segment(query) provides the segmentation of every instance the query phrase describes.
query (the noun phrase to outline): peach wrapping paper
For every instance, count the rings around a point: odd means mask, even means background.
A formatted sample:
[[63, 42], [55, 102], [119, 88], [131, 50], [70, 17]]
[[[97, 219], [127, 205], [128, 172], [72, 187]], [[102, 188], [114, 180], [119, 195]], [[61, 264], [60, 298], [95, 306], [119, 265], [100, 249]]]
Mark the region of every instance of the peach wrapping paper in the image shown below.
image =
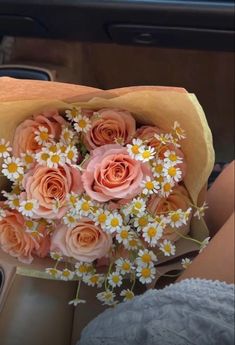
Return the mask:
[[[146, 86], [138, 87], [130, 87], [105, 91], [83, 86], [41, 81], [19, 80], [8, 78], [0, 78], [0, 137], [12, 141], [16, 127], [25, 119], [31, 115], [43, 109], [54, 108], [65, 109], [72, 105], [82, 106], [88, 108], [116, 107], [128, 110], [133, 113], [138, 123], [143, 124], [156, 125], [168, 132], [176, 119], [186, 132], [187, 138], [181, 141], [182, 147], [188, 167], [187, 175], [184, 181], [187, 189], [193, 202], [200, 205], [204, 201], [207, 181], [214, 165], [214, 153], [211, 133], [204, 113], [195, 95], [187, 93], [185, 89], [179, 88]], [[37, 259], [29, 266], [23, 265], [0, 250], [0, 259], [9, 262], [18, 267], [18, 272], [27, 275], [45, 277], [43, 273], [34, 271], [50, 265], [50, 259]], [[194, 243], [181, 238], [177, 243], [176, 257], [164, 258], [161, 262], [171, 261], [177, 257], [195, 250], [199, 247]], [[192, 218], [190, 235], [197, 239], [202, 240], [208, 235], [208, 231], [203, 220], [199, 221]], [[1, 177], [0, 182], [1, 190], [5, 186], [6, 180]]]

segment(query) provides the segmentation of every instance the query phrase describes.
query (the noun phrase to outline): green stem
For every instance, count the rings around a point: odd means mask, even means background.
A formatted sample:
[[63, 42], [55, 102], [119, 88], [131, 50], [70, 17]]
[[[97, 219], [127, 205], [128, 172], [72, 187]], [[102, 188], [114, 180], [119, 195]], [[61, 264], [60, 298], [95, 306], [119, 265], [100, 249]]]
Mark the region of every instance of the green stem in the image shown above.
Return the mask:
[[177, 230], [173, 229], [174, 232], [179, 236], [187, 240], [193, 241], [194, 242], [200, 245], [203, 243], [200, 241], [187, 236], [180, 234]]
[[80, 279], [78, 283], [77, 291], [76, 294], [76, 298], [74, 299], [78, 299], [79, 294], [82, 280]]

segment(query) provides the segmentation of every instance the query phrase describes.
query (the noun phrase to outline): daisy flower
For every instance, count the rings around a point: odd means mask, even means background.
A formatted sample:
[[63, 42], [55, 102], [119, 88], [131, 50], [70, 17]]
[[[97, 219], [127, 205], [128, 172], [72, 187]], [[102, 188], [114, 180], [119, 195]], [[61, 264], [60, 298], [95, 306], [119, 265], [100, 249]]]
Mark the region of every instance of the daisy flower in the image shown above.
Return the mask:
[[202, 206], [196, 209], [198, 210], [194, 213], [194, 217], [196, 217], [200, 220], [201, 218], [205, 216], [205, 210], [208, 209], [208, 206], [206, 202], [204, 202]]
[[19, 212], [20, 212], [27, 217], [33, 217], [34, 213], [35, 213], [39, 206], [38, 201], [35, 199], [31, 199], [27, 200], [24, 200], [20, 202]]
[[26, 153], [22, 153], [21, 155], [21, 159], [23, 164], [27, 169], [31, 168], [34, 162], [34, 156], [33, 152], [27, 150]]
[[75, 134], [76, 133], [72, 132], [74, 131], [68, 128], [70, 127], [64, 126], [63, 125], [62, 130], [60, 137], [63, 143], [68, 144], [72, 142], [70, 141], [72, 141]]
[[114, 272], [108, 275], [108, 281], [109, 285], [113, 287], [113, 288], [118, 287], [120, 287], [122, 284], [122, 277], [119, 272]]
[[18, 158], [12, 157], [8, 157], [6, 158], [5, 158], [3, 163], [2, 166], [2, 172], [6, 177], [12, 181], [16, 180], [17, 179], [24, 173], [22, 161]]
[[78, 152], [76, 147], [71, 145], [69, 145], [66, 150], [64, 154], [66, 163], [70, 164], [75, 163], [77, 162], [78, 158]]
[[67, 194], [66, 198], [68, 202], [68, 205], [72, 207], [75, 207], [76, 203], [78, 200], [78, 195], [73, 192], [72, 192], [68, 194]]
[[53, 135], [49, 133], [49, 132], [48, 128], [43, 126], [39, 126], [38, 128], [39, 129], [35, 131], [35, 140], [39, 145], [43, 145], [48, 142], [52, 140], [53, 139]]
[[6, 140], [2, 138], [1, 140], [0, 138], [0, 158], [3, 157], [3, 158], [7, 158], [10, 154], [10, 153], [12, 150], [13, 149], [9, 146], [10, 144], [11, 143], [4, 141]]
[[113, 213], [108, 215], [107, 219], [106, 224], [105, 222], [106, 227], [110, 233], [112, 233], [121, 229], [123, 223], [123, 219], [122, 219], [121, 215], [116, 212]]
[[121, 272], [122, 275], [123, 273], [123, 275], [127, 273], [130, 273], [133, 267], [132, 268], [132, 264], [130, 260], [129, 259], [119, 258], [119, 259], [115, 261], [116, 266], [116, 270]]
[[73, 107], [70, 109], [65, 110], [66, 118], [67, 116], [68, 120], [72, 121], [76, 121], [74, 120], [81, 115], [81, 108], [79, 107]]
[[8, 199], [5, 201], [5, 205], [6, 204], [12, 209], [17, 209], [17, 211], [20, 205], [19, 195], [15, 194], [8, 193], [4, 195]]
[[73, 120], [75, 121], [74, 126], [75, 130], [79, 133], [81, 132], [86, 133], [90, 130], [91, 126], [91, 122], [89, 118], [86, 116], [79, 115], [76, 119]]
[[99, 209], [95, 212], [94, 217], [94, 221], [96, 226], [99, 225], [103, 228], [104, 227], [109, 215], [110, 215], [110, 212], [107, 210], [101, 209]]
[[63, 218], [63, 220], [64, 224], [65, 224], [70, 228], [74, 227], [75, 226], [77, 222], [77, 218], [73, 215], [71, 213], [67, 213]]
[[160, 193], [161, 193], [163, 197], [167, 198], [172, 192], [174, 185], [174, 184], [171, 180], [170, 182], [168, 181], [163, 181], [163, 183], [161, 185]]
[[179, 182], [182, 180], [182, 171], [178, 168], [172, 165], [166, 165], [164, 168], [163, 172], [163, 176], [165, 177], [167, 181], [172, 182], [170, 181], [178, 183]]
[[89, 214], [93, 214], [93, 210], [94, 204], [91, 200], [83, 198], [81, 198], [81, 199], [77, 201], [75, 206], [76, 210], [79, 214], [81, 216], [88, 216]]
[[128, 241], [126, 242], [128, 243], [123, 242], [124, 246], [126, 249], [134, 251], [138, 249], [139, 248], [141, 243], [140, 242], [138, 239], [130, 237]]
[[130, 230], [130, 227], [128, 226], [124, 226], [126, 227], [119, 228], [116, 232], [116, 239], [118, 242], [119, 243], [123, 243], [124, 245], [128, 244], [129, 240], [132, 238], [131, 234], [129, 230]]
[[165, 163], [170, 165], [173, 166], [171, 165], [176, 165], [182, 163], [183, 159], [183, 158], [176, 155], [175, 151], [168, 150], [164, 152], [164, 158], [165, 156], [164, 161]]
[[170, 225], [170, 226], [174, 228], [174, 227], [178, 228], [182, 226], [184, 224], [186, 224], [185, 219], [185, 214], [181, 209], [177, 209], [179, 210], [169, 212], [168, 217], [168, 222]]
[[101, 292], [97, 294], [97, 299], [102, 302], [103, 302], [103, 305], [114, 305], [115, 303], [114, 299], [116, 296], [117, 295], [110, 290], [108, 289], [105, 291]]
[[153, 279], [154, 279], [156, 274], [156, 270], [155, 267], [151, 266], [146, 267], [138, 266], [137, 269], [137, 276], [142, 284], [147, 284], [151, 283]]
[[75, 272], [78, 277], [82, 277], [87, 274], [92, 272], [94, 270], [93, 265], [88, 263], [82, 262], [77, 262], [75, 265]]
[[99, 288], [102, 286], [105, 280], [105, 279], [104, 275], [100, 274], [87, 274], [83, 276], [83, 282], [87, 284], [89, 286], [93, 286], [91, 287], [97, 286]]
[[154, 177], [160, 177], [162, 175], [164, 166], [164, 161], [159, 159], [157, 161], [152, 164], [152, 172]]
[[154, 148], [150, 146], [146, 148], [141, 148], [140, 151], [139, 155], [137, 156], [138, 160], [142, 161], [143, 162], [147, 162], [153, 159], [154, 158], [156, 153]]
[[138, 214], [136, 218], [134, 218], [134, 226], [137, 230], [138, 232], [142, 230], [142, 229], [148, 225], [151, 220], [151, 218], [146, 214], [142, 215], [139, 216]]
[[180, 139], [184, 139], [186, 138], [185, 131], [181, 128], [179, 123], [176, 121], [175, 120], [173, 127], [173, 129], [175, 133], [178, 138], [178, 139], [182, 140]]
[[56, 279], [60, 278], [61, 274], [61, 271], [55, 268], [47, 268], [46, 267], [45, 272], [53, 278]]
[[[135, 197], [131, 203], [130, 207], [128, 209], [128, 213], [130, 213], [136, 215], [143, 214], [144, 210], [145, 212], [146, 207], [146, 203], [144, 199], [140, 197], [136, 198]], [[131, 210], [130, 208], [131, 206]]]
[[159, 249], [163, 252], [165, 256], [175, 255], [176, 248], [174, 244], [173, 244], [168, 240], [164, 240], [162, 244], [161, 242]]
[[140, 139], [133, 139], [132, 142], [132, 144], [128, 144], [126, 145], [128, 153], [131, 157], [131, 158], [136, 159], [137, 159], [138, 155], [140, 154], [140, 150], [143, 149], [144, 149], [143, 141]]
[[200, 247], [199, 253], [200, 253], [206, 248], [209, 243], [210, 237], [208, 237], [204, 239], [201, 244]]
[[157, 244], [158, 240], [162, 237], [163, 233], [163, 229], [161, 225], [155, 222], [156, 223], [151, 223], [145, 227], [143, 229], [143, 237], [146, 242], [149, 243], [150, 246], [153, 247]]
[[190, 265], [192, 262], [189, 258], [184, 258], [181, 260], [181, 264], [184, 269], [187, 269]]
[[132, 300], [135, 295], [134, 295], [133, 291], [129, 290], [131, 289], [126, 289], [125, 291], [125, 289], [121, 291], [120, 296], [124, 297], [123, 300], [123, 301], [127, 301]]
[[59, 252], [50, 252], [50, 255], [52, 259], [59, 262], [63, 260], [63, 257], [61, 253]]
[[142, 250], [141, 248], [138, 253], [138, 258], [137, 256], [136, 261], [137, 265], [141, 267], [151, 266], [155, 265], [152, 263], [157, 261], [157, 258], [155, 254], [151, 251], [147, 249]]
[[65, 157], [59, 149], [57, 152], [50, 152], [49, 158], [48, 158], [47, 162], [47, 166], [50, 168], [56, 168], [56, 169], [60, 166], [65, 164]]
[[145, 195], [150, 195], [158, 192], [158, 189], [160, 189], [159, 182], [156, 181], [151, 179], [148, 175], [146, 178], [146, 180], [143, 180], [140, 185], [143, 188], [142, 193]]
[[73, 272], [70, 270], [66, 268], [65, 269], [61, 271], [60, 279], [66, 281], [72, 280], [74, 276], [74, 272]]
[[159, 134], [155, 134], [154, 137], [155, 138], [163, 145], [165, 145], [171, 143], [173, 138], [171, 134], [167, 133], [163, 133]]
[[49, 152], [48, 148], [42, 148], [40, 152], [36, 153], [35, 158], [37, 162], [41, 165], [42, 165], [46, 166], [50, 156], [50, 152]]
[[68, 302], [70, 303], [67, 304], [72, 305], [75, 307], [79, 304], [83, 304], [87, 302], [86, 301], [82, 299], [76, 298], [74, 299]]
[[6, 215], [6, 213], [4, 209], [0, 208], [0, 221], [4, 220], [3, 219]]

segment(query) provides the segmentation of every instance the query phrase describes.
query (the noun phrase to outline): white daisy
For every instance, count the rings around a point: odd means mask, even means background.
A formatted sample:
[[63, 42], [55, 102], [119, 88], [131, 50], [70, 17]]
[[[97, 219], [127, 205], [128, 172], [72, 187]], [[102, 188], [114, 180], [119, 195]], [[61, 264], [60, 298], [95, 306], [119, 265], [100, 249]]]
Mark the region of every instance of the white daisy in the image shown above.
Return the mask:
[[140, 186], [143, 188], [142, 193], [145, 195], [150, 195], [158, 192], [158, 189], [160, 189], [159, 182], [156, 181], [151, 179], [148, 175], [145, 180], [142, 181]]
[[67, 194], [66, 198], [68, 202], [68, 205], [71, 207], [75, 207], [76, 203], [78, 200], [78, 195], [73, 192], [72, 192], [68, 194]]
[[159, 249], [163, 252], [165, 256], [175, 255], [176, 248], [174, 244], [173, 244], [168, 240], [164, 240], [162, 244], [161, 242]]
[[7, 194], [3, 195], [8, 198], [7, 199], [5, 202], [5, 204], [6, 204], [12, 209], [16, 209], [17, 211], [20, 205], [20, 199], [19, 201], [20, 196], [16, 194], [7, 193]]
[[2, 138], [1, 140], [0, 138], [0, 159], [1, 157], [5, 158], [9, 156], [10, 156], [10, 151], [11, 153], [12, 149], [9, 145], [10, 145], [10, 143], [5, 141], [6, 140]]
[[20, 202], [19, 212], [20, 212], [27, 217], [33, 217], [34, 214], [39, 207], [39, 204], [37, 200], [35, 199], [30, 199], [28, 200], [24, 200]]
[[73, 139], [75, 134], [73, 130], [72, 131], [69, 127], [65, 126], [62, 126], [62, 129], [60, 137], [63, 143], [67, 144], [71, 143]]
[[31, 168], [34, 163], [34, 156], [33, 152], [27, 150], [26, 153], [22, 153], [21, 155], [21, 159], [24, 166], [25, 167], [28, 169]]
[[63, 218], [64, 225], [65, 223], [69, 228], [73, 228], [76, 224], [77, 223], [77, 219], [73, 214], [69, 213], [67, 213]]
[[43, 126], [39, 126], [38, 128], [39, 129], [35, 131], [35, 140], [39, 145], [43, 145], [48, 142], [52, 140], [53, 139], [53, 135], [49, 133], [49, 132], [48, 128]]
[[133, 291], [129, 290], [131, 289], [126, 289], [125, 291], [125, 289], [121, 291], [120, 296], [124, 297], [123, 300], [123, 301], [127, 301], [132, 300], [135, 295], [134, 295]]
[[129, 213], [133, 214], [137, 216], [138, 215], [142, 215], [146, 208], [146, 202], [143, 198], [139, 197], [135, 198], [134, 198], [130, 205], [129, 210], [128, 208], [128, 213]]
[[161, 144], [165, 145], [169, 143], [171, 143], [173, 138], [171, 134], [167, 133], [163, 133], [159, 134], [155, 134], [154, 136]]
[[129, 241], [132, 237], [130, 231], [130, 226], [127, 226], [119, 228], [116, 232], [116, 239], [118, 242], [119, 243], [123, 243], [121, 244], [127, 245]]
[[170, 182], [168, 181], [164, 181], [161, 185], [160, 194], [165, 198], [167, 198], [172, 192], [174, 185], [174, 184], [171, 180]]
[[153, 263], [157, 261], [157, 258], [155, 254], [151, 251], [147, 249], [140, 249], [138, 253], [138, 257], [136, 259], [136, 264], [141, 267], [152, 266], [155, 264]]
[[126, 249], [134, 251], [138, 249], [141, 245], [140, 241], [136, 238], [132, 237], [130, 237], [128, 241], [126, 242], [128, 243], [124, 242], [123, 243], [123, 244]]
[[121, 229], [123, 223], [123, 219], [122, 219], [121, 215], [116, 212], [115, 212], [111, 214], [110, 213], [105, 224], [107, 229], [111, 233], [115, 232]]
[[75, 273], [70, 270], [66, 268], [61, 271], [60, 279], [66, 281], [72, 280], [74, 276]]
[[168, 222], [170, 225], [170, 226], [174, 228], [174, 227], [178, 228], [182, 226], [184, 224], [186, 224], [185, 215], [185, 211], [184, 213], [181, 209], [177, 209], [179, 210], [169, 212], [168, 215]]
[[171, 182], [172, 181], [177, 183], [181, 181], [182, 179], [182, 172], [179, 168], [172, 165], [168, 165], [168, 163], [164, 168], [163, 172], [163, 176], [165, 177], [167, 181]]
[[130, 273], [133, 268], [131, 261], [129, 259], [119, 258], [119, 259], [115, 261], [116, 266], [116, 270], [119, 271], [120, 271], [120, 273], [124, 275], [124, 274], [129, 273]]
[[76, 298], [74, 299], [68, 302], [70, 303], [67, 304], [72, 305], [75, 307], [79, 304], [83, 304], [87, 302], [86, 301], [82, 299]]
[[120, 287], [122, 284], [122, 277], [119, 272], [114, 272], [108, 275], [108, 281], [109, 285], [113, 287], [113, 288], [118, 287]]
[[105, 280], [105, 278], [103, 274], [87, 274], [83, 276], [83, 282], [90, 286], [94, 287], [95, 286], [99, 288], [102, 287], [103, 284]]
[[116, 294], [112, 292], [113, 291], [107, 289], [106, 291], [101, 292], [97, 294], [97, 299], [102, 302], [103, 302], [103, 305], [108, 305], [110, 306], [115, 304], [114, 298], [116, 297]]
[[75, 206], [76, 210], [80, 216], [90, 216], [88, 215], [93, 214], [93, 210], [94, 204], [91, 200], [83, 198], [81, 198], [81, 199], [77, 201]]
[[107, 210], [101, 209], [101, 208], [97, 210], [94, 215], [94, 219], [95, 225], [100, 225], [102, 228], [105, 227], [105, 224], [107, 220], [109, 215], [110, 215], [110, 212]]
[[93, 265], [89, 263], [81, 262], [77, 262], [75, 265], [75, 272], [78, 277], [83, 277], [85, 275], [90, 273], [94, 271]]
[[176, 121], [175, 120], [173, 127], [173, 129], [175, 133], [178, 138], [178, 139], [182, 140], [180, 139], [184, 139], [186, 138], [185, 131], [181, 128], [179, 123]]
[[175, 151], [168, 150], [164, 152], [164, 158], [165, 156], [164, 160], [165, 164], [168, 164], [172, 166], [173, 165], [181, 164], [183, 160], [183, 158], [178, 156], [177, 155]]
[[61, 253], [59, 252], [50, 252], [50, 255], [52, 259], [58, 262], [62, 261], [63, 259], [63, 257]]
[[163, 174], [164, 162], [164, 161], [159, 159], [155, 161], [152, 165], [152, 172], [154, 177], [159, 177]]
[[137, 269], [137, 276], [142, 284], [147, 284], [151, 283], [153, 279], [154, 279], [156, 274], [156, 270], [154, 266], [150, 266], [146, 267], [138, 266]]
[[81, 132], [86, 133], [90, 130], [91, 126], [91, 122], [89, 118], [86, 116], [79, 115], [81, 116], [77, 117], [74, 121], [75, 121], [74, 126], [75, 130], [79, 133]]
[[208, 206], [206, 202], [204, 202], [202, 206], [197, 208], [197, 210], [194, 214], [194, 217], [196, 217], [200, 220], [201, 218], [205, 216], [205, 210], [208, 209]]
[[50, 152], [50, 153], [49, 157], [47, 161], [47, 166], [50, 168], [56, 168], [56, 169], [60, 166], [64, 165], [65, 163], [65, 157], [59, 149], [57, 152]]
[[70, 164], [75, 163], [77, 162], [78, 158], [78, 152], [76, 146], [69, 145], [66, 150], [64, 154], [66, 163]]
[[143, 237], [146, 242], [149, 243], [150, 246], [153, 247], [157, 244], [159, 239], [162, 237], [163, 233], [163, 228], [160, 224], [155, 222], [156, 223], [151, 223], [145, 227], [143, 229]]
[[45, 272], [53, 278], [56, 279], [60, 278], [61, 274], [61, 271], [55, 268], [47, 268], [46, 267]]
[[13, 181], [19, 178], [24, 173], [22, 161], [18, 158], [12, 157], [8, 157], [6, 158], [5, 158], [3, 163], [2, 166], [2, 172], [6, 177], [12, 181]]
[[150, 146], [146, 148], [141, 148], [140, 151], [139, 155], [136, 158], [141, 161], [143, 162], [147, 162], [151, 160], [155, 157], [156, 153], [154, 148]]
[[192, 262], [189, 258], [184, 258], [181, 260], [181, 264], [184, 269], [187, 269], [190, 265]]
[[42, 165], [46, 166], [50, 156], [50, 152], [49, 152], [48, 148], [42, 148], [41, 151], [35, 154], [35, 158], [37, 162], [41, 165]]
[[0, 221], [4, 220], [3, 219], [6, 215], [6, 213], [4, 209], [0, 208]]
[[209, 243], [210, 239], [210, 237], [208, 237], [204, 239], [201, 244], [200, 247], [199, 253], [200, 253], [206, 248]]
[[68, 120], [73, 121], [81, 115], [81, 108], [79, 107], [73, 107], [70, 109], [65, 110], [66, 118], [67, 116]]
[[132, 142], [132, 144], [128, 144], [126, 145], [128, 153], [133, 159], [136, 159], [140, 153], [140, 150], [143, 149], [144, 149], [143, 141], [140, 139], [133, 139]]
[[142, 231], [142, 229], [148, 225], [152, 220], [152, 219], [149, 215], [145, 214], [141, 215], [137, 215], [136, 219], [135, 217], [134, 220], [134, 226], [137, 230], [138, 232]]

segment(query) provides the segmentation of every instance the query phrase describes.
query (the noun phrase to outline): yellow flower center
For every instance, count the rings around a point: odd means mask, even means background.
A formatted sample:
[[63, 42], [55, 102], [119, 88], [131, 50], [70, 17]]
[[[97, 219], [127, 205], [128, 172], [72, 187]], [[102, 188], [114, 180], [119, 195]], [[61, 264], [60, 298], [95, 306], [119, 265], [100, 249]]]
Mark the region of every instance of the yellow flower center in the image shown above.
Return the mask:
[[59, 163], [60, 161], [60, 156], [57, 154], [56, 154], [51, 157], [51, 161], [54, 163]]
[[12, 203], [15, 207], [19, 207], [19, 199], [14, 199], [13, 201], [12, 199]]
[[57, 270], [55, 269], [50, 269], [49, 274], [53, 276], [56, 276], [57, 272]]
[[50, 146], [49, 150], [54, 153], [57, 151], [57, 146], [55, 145], [51, 145], [53, 146]]
[[70, 133], [66, 131], [65, 133], [64, 131], [63, 137], [65, 141], [68, 141], [70, 136], [69, 134]]
[[150, 151], [145, 151], [142, 153], [142, 157], [145, 159], [146, 159], [150, 158], [151, 154]]
[[85, 265], [81, 265], [79, 268], [79, 272], [82, 273], [86, 273], [87, 271], [87, 267]]
[[4, 145], [0, 144], [0, 153], [3, 153], [7, 151], [7, 147]]
[[74, 217], [70, 216], [67, 217], [67, 218], [70, 223], [73, 223], [75, 221]]
[[73, 204], [75, 204], [76, 200], [76, 197], [73, 195], [71, 195], [70, 198], [70, 202]]
[[47, 132], [42, 132], [44, 131], [40, 132], [40, 139], [43, 141], [47, 141], [49, 136]]
[[81, 209], [84, 211], [89, 211], [90, 207], [89, 203], [87, 202], [83, 202], [81, 206]]
[[33, 157], [30, 155], [26, 155], [24, 158], [25, 162], [28, 164], [34, 163], [33, 162]]
[[113, 277], [112, 275], [112, 280], [116, 285], [120, 280], [120, 279], [118, 275], [114, 275]]
[[125, 295], [125, 298], [129, 300], [133, 298], [133, 293], [131, 291], [127, 291]]
[[63, 271], [62, 274], [63, 276], [68, 277], [70, 274], [70, 272], [68, 271]]
[[26, 226], [30, 229], [33, 228], [34, 223], [32, 222], [34, 221], [28, 220], [25, 222]]
[[78, 121], [78, 126], [83, 129], [85, 128], [87, 124], [85, 120], [83, 119], [82, 119]]
[[93, 284], [97, 284], [99, 277], [96, 275], [95, 275], [91, 277], [90, 280]]
[[162, 172], [163, 168], [163, 166], [159, 164], [158, 166], [157, 164], [154, 168], [156, 172], [160, 174]]
[[171, 219], [173, 222], [177, 222], [180, 218], [179, 214], [175, 213], [171, 215]]
[[121, 238], [123, 239], [127, 239], [128, 237], [128, 231], [126, 230], [122, 230], [120, 234]]
[[154, 185], [152, 181], [147, 181], [145, 185], [145, 186], [148, 190], [152, 190], [154, 187]]
[[174, 167], [170, 167], [168, 170], [168, 174], [172, 177], [176, 175], [176, 168]]
[[71, 116], [74, 118], [79, 114], [78, 109], [74, 108], [72, 108], [72, 110], [70, 112]]
[[164, 249], [167, 253], [171, 253], [171, 248], [170, 244], [166, 244], [164, 245]]
[[163, 176], [160, 176], [156, 178], [156, 182], [157, 180], [160, 184], [161, 183], [164, 181]]
[[145, 278], [146, 278], [150, 277], [151, 273], [150, 269], [148, 268], [143, 268], [141, 271], [141, 275]]
[[18, 167], [17, 164], [12, 162], [12, 164], [11, 162], [8, 166], [8, 170], [10, 173], [14, 173], [17, 172]]
[[147, 217], [143, 216], [139, 218], [138, 222], [141, 227], [143, 227], [147, 225], [148, 224], [148, 220]]
[[165, 192], [169, 192], [171, 190], [171, 186], [170, 183], [165, 183], [163, 188]]
[[48, 160], [49, 156], [50, 155], [46, 153], [42, 153], [41, 156], [41, 160], [46, 161]]
[[119, 224], [119, 220], [117, 218], [113, 218], [111, 221], [111, 226], [113, 227], [117, 227]]
[[176, 154], [171, 153], [169, 156], [169, 159], [172, 161], [176, 161], [177, 159], [177, 158]]
[[131, 239], [129, 242], [129, 246], [132, 247], [136, 247], [137, 245], [137, 241], [135, 239]]
[[148, 230], [148, 233], [149, 237], [154, 237], [156, 234], [157, 233], [156, 228], [152, 227], [151, 226]]
[[65, 153], [66, 149], [66, 146], [62, 145], [61, 147], [60, 145], [60, 149], [62, 153]]
[[148, 263], [151, 262], [151, 257], [148, 253], [144, 253], [146, 254], [143, 254], [141, 258], [144, 263]]
[[141, 209], [142, 205], [143, 204], [139, 201], [137, 201], [136, 203], [135, 201], [134, 208], [138, 209]]
[[67, 156], [71, 161], [74, 157], [74, 152], [72, 150], [67, 153]]
[[131, 149], [132, 153], [134, 154], [138, 154], [139, 152], [139, 146], [137, 145], [133, 145]]
[[27, 202], [24, 207], [26, 209], [24, 210], [31, 211], [33, 208], [33, 204], [29, 202]]
[[106, 221], [107, 217], [104, 213], [103, 213], [99, 215], [98, 218], [99, 223], [104, 223]]
[[122, 269], [126, 271], [130, 270], [130, 264], [128, 262], [124, 262], [122, 265]]

